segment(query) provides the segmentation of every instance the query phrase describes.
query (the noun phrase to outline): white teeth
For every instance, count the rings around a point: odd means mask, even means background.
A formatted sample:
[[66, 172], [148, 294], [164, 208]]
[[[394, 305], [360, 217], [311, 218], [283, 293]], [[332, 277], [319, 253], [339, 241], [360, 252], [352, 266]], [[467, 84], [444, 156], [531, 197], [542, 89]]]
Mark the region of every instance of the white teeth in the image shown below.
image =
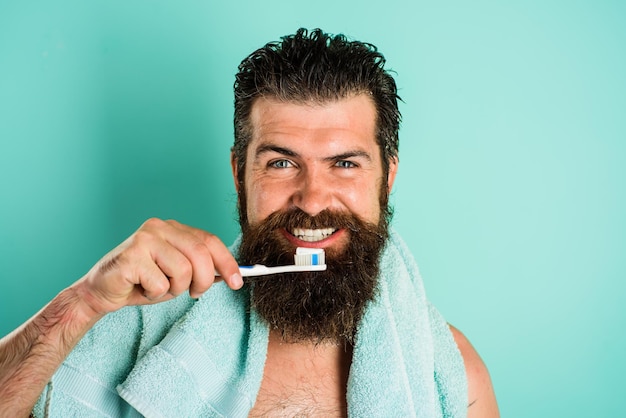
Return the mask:
[[333, 228], [315, 229], [294, 228], [292, 231], [292, 234], [303, 241], [312, 242], [320, 241], [324, 239], [333, 234], [337, 230]]

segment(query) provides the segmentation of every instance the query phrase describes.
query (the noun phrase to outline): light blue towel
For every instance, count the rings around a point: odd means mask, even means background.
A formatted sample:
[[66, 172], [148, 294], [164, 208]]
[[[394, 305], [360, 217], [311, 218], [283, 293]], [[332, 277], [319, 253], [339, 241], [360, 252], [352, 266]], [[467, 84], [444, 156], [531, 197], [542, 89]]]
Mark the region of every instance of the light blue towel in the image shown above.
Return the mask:
[[[36, 408], [37, 416], [43, 416], [46, 408], [51, 416], [115, 416], [182, 417], [245, 417], [254, 404], [261, 382], [267, 349], [268, 329], [249, 307], [249, 296], [245, 291], [233, 292], [223, 283], [218, 283], [195, 304], [187, 295], [165, 304], [120, 310], [98, 326], [81, 342], [54, 377]], [[382, 257], [380, 283], [376, 300], [369, 304], [357, 332], [347, 390], [348, 412], [351, 417], [465, 417], [467, 408], [467, 386], [463, 361], [445, 321], [426, 299], [417, 266], [402, 240], [393, 232]], [[113, 337], [116, 344], [104, 344]]]
[[465, 417], [467, 412], [467, 385], [463, 361], [446, 322], [426, 298], [418, 268], [408, 249], [398, 235], [392, 232], [390, 240], [381, 261], [381, 273], [378, 299], [368, 306], [358, 330], [353, 355], [353, 361], [349, 377], [347, 397], [350, 417]]

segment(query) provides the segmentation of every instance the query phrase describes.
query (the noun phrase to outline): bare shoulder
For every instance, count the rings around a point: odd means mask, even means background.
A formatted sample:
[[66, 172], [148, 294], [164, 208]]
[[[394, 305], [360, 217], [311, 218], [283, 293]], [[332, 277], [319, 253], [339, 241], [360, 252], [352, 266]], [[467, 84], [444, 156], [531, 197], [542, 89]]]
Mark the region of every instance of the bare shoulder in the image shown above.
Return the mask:
[[500, 416], [490, 376], [486, 366], [475, 349], [463, 333], [451, 325], [448, 325], [450, 329], [463, 358], [468, 382], [468, 418], [479, 417], [491, 418]]

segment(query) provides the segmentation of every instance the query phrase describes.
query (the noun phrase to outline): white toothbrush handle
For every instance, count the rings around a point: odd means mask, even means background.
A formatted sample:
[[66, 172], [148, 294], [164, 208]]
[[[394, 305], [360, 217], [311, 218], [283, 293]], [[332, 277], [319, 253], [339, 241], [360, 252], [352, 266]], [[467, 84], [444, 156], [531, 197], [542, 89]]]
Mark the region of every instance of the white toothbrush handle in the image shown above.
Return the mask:
[[[259, 264], [249, 266], [239, 266], [242, 277], [250, 277], [291, 272], [323, 271], [327, 269], [327, 264], [315, 265], [303, 265], [299, 266], [293, 265], [289, 265], [270, 267]], [[221, 276], [217, 271], [215, 276], [219, 277]]]
[[260, 276], [265, 275], [289, 272], [321, 271], [326, 270], [326, 264], [318, 265], [303, 265], [301, 266], [291, 265], [268, 267], [264, 265], [257, 264], [252, 266], [239, 266], [242, 277]]

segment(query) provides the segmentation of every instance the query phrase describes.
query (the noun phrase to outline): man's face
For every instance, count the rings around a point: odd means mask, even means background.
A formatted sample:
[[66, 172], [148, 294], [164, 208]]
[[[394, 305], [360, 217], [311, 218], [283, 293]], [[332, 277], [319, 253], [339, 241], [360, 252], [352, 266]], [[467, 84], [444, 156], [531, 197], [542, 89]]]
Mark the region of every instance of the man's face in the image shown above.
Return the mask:
[[[246, 167], [242, 183], [238, 187], [243, 237], [239, 251], [240, 261], [246, 264], [260, 263], [269, 265], [292, 264], [295, 246], [325, 248], [328, 268], [325, 272], [283, 274], [253, 282], [252, 305], [272, 328], [281, 332], [286, 341], [351, 341], [366, 303], [374, 297], [378, 273], [378, 260], [387, 235], [387, 197], [397, 170], [396, 160], [390, 162], [388, 175], [384, 177], [379, 147], [375, 140], [376, 109], [368, 96], [361, 95], [323, 104], [298, 104], [260, 98], [253, 106], [251, 117], [253, 133], [247, 152]], [[235, 179], [237, 163], [233, 161]]]
[[[381, 217], [380, 193], [391, 189], [397, 167], [396, 161], [391, 162], [387, 178], [383, 178], [383, 171], [380, 149], [375, 139], [376, 110], [370, 96], [361, 94], [331, 102], [301, 104], [261, 98], [254, 103], [251, 114], [252, 138], [248, 147], [244, 177], [246, 218], [249, 225], [254, 226], [275, 212], [298, 208], [313, 217], [324, 210], [350, 213], [367, 222], [377, 223]], [[281, 230], [285, 239], [295, 246], [324, 248], [328, 251], [340, 251], [349, 241], [349, 232], [344, 229], [334, 230], [330, 227], [313, 230]]]

